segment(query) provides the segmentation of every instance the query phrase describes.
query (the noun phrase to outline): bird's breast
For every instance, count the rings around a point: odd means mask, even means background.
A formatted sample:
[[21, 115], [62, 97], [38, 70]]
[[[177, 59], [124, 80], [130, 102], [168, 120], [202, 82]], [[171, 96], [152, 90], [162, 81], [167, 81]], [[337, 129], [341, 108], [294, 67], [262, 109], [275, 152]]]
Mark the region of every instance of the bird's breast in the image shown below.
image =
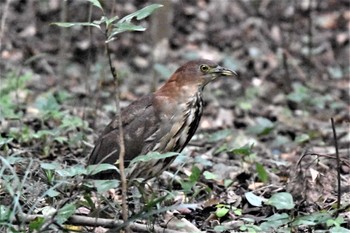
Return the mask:
[[160, 115], [159, 117], [162, 122], [161, 127], [153, 136], [153, 138], [158, 138], [158, 142], [153, 149], [162, 152], [167, 152], [171, 151], [180, 152], [187, 144], [194, 134], [198, 126], [202, 113], [203, 106], [202, 101], [201, 94], [197, 93], [196, 95], [192, 96], [185, 101], [179, 102], [171, 102], [171, 100], [166, 100], [166, 104], [162, 105], [163, 109], [159, 111]]

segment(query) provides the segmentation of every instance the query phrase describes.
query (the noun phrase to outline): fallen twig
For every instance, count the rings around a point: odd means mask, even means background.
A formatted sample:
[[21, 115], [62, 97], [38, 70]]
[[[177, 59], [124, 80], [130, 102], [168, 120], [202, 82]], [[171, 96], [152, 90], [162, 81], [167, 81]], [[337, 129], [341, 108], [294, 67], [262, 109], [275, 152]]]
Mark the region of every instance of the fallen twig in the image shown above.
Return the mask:
[[[107, 228], [115, 228], [119, 227], [124, 223], [122, 220], [118, 220], [99, 218], [90, 217], [77, 215], [72, 215], [64, 224], [68, 224], [80, 226], [86, 226], [95, 227], [99, 226]], [[132, 231], [133, 230], [138, 232], [141, 231], [147, 231], [151, 228], [150, 227], [149, 225], [132, 222], [129, 225]], [[32, 215], [24, 214], [15, 219], [18, 219], [23, 222], [29, 222], [34, 220], [37, 218], [45, 218], [45, 216], [43, 215]], [[185, 232], [168, 229], [158, 226], [153, 226], [152, 229], [153, 232], [172, 233], [183, 233]], [[14, 222], [18, 222], [18, 220], [14, 220]]]

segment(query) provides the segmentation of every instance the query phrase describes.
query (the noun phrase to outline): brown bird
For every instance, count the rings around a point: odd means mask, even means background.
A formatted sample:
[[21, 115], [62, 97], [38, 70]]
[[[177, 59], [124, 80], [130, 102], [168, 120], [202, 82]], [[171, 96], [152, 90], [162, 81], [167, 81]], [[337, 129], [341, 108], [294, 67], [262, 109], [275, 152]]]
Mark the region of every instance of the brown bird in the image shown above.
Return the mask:
[[[127, 167], [132, 159], [140, 155], [144, 155], [153, 151], [161, 153], [172, 152], [181, 152], [188, 143], [194, 134], [199, 124], [201, 118], [203, 107], [202, 93], [205, 86], [210, 82], [221, 76], [230, 76], [237, 75], [234, 71], [224, 68], [209, 60], [200, 59], [188, 62], [176, 70], [175, 72], [165, 84], [153, 93], [145, 96], [133, 102], [121, 112], [121, 117], [124, 135], [125, 151], [125, 167]], [[89, 165], [93, 164], [106, 163], [115, 164], [119, 157], [119, 140], [118, 119], [114, 119], [105, 129], [97, 141], [88, 161]], [[148, 179], [156, 176], [169, 167], [175, 158], [174, 156], [162, 159], [136, 163], [128, 170], [127, 179], [130, 181], [135, 178], [140, 178]], [[119, 178], [119, 174], [113, 170], [113, 172], [105, 171], [94, 178]]]

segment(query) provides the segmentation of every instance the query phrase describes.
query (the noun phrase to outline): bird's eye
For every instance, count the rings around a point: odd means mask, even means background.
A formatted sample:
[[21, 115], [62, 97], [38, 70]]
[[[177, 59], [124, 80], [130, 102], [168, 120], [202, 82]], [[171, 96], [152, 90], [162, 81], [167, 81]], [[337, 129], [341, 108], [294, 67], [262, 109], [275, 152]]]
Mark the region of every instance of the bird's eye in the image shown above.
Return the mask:
[[210, 69], [208, 65], [201, 65], [200, 68], [201, 71], [205, 73], [209, 71], [209, 69]]

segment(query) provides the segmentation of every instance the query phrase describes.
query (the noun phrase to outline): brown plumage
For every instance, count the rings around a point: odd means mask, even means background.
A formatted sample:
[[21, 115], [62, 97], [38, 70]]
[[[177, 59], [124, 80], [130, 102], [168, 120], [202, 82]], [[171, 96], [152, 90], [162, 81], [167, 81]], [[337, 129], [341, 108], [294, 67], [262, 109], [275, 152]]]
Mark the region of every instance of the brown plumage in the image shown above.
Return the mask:
[[[228, 76], [237, 75], [234, 71], [224, 68], [209, 60], [202, 59], [189, 62], [177, 69], [167, 82], [160, 88], [152, 94], [147, 95], [133, 102], [121, 112], [122, 125], [124, 131], [125, 153], [125, 166], [127, 167], [130, 161], [139, 155], [144, 155], [149, 152], [156, 151], [160, 153], [173, 152], [181, 152], [188, 143], [194, 134], [198, 126], [202, 113], [203, 104], [202, 97], [202, 92], [205, 85], [221, 76]], [[119, 135], [117, 119], [114, 119], [105, 129], [97, 141], [89, 159], [88, 164], [108, 163], [113, 164], [118, 160], [119, 154]], [[140, 177], [147, 179], [154, 177], [167, 168], [173, 161], [176, 157], [171, 157], [160, 160], [153, 160], [146, 162], [139, 162], [135, 164], [128, 171], [127, 176], [128, 180]], [[109, 172], [105, 172], [98, 175], [97, 178], [118, 178], [119, 174]]]

